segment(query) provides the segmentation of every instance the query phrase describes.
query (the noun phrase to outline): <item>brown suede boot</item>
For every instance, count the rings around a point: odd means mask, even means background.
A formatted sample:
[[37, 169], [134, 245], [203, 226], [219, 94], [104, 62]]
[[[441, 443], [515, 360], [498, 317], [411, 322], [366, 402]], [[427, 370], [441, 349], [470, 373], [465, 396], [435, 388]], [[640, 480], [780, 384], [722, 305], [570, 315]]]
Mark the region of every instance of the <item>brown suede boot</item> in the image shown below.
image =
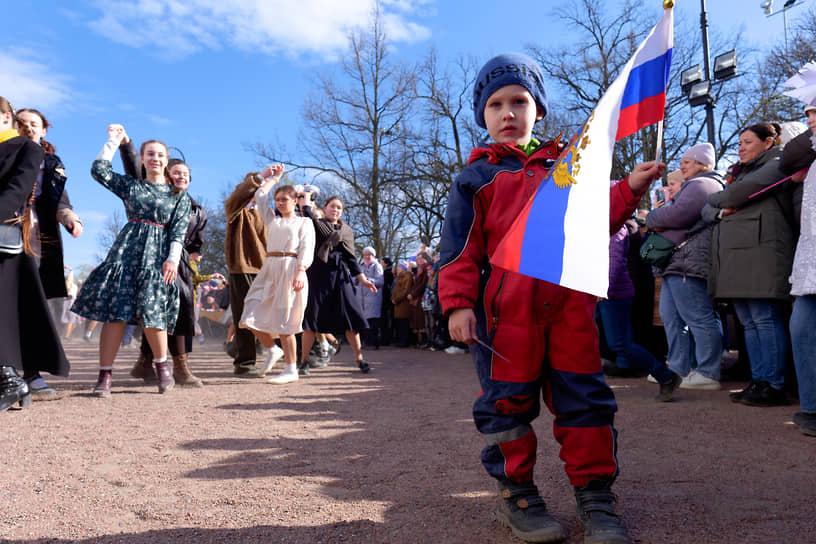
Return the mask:
[[134, 377], [143, 379], [145, 383], [157, 383], [157, 377], [153, 367], [152, 360], [153, 359], [146, 357], [141, 351], [137, 360], [134, 366], [130, 371], [130, 375]]
[[203, 387], [202, 381], [191, 372], [188, 366], [188, 354], [183, 354], [178, 356], [173, 356], [173, 376], [176, 384], [182, 386]]

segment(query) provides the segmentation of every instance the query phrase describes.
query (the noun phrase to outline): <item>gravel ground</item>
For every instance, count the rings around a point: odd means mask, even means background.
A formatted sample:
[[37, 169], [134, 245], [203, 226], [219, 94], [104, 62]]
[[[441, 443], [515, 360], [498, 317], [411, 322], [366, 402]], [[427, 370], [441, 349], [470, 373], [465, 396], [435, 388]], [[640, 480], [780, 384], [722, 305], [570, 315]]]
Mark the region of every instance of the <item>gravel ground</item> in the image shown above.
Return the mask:
[[[113, 395], [107, 400], [89, 396], [96, 376], [97, 345], [74, 340], [66, 346], [73, 366], [71, 378], [49, 380], [67, 395], [62, 399], [0, 414], [5, 490], [1, 497], [0, 542], [9, 543], [425, 543], [520, 543], [494, 520], [495, 485], [482, 469], [478, 458], [483, 442], [472, 424], [470, 406], [479, 389], [469, 356], [385, 348], [367, 355], [375, 371], [365, 376], [356, 369], [347, 346], [332, 365], [297, 383], [279, 386], [234, 377], [219, 344], [196, 345], [190, 364], [207, 385], [202, 389], [175, 389], [164, 396], [127, 375], [136, 353], [134, 347], [121, 350], [114, 371]], [[789, 420], [798, 407], [754, 408], [729, 403], [727, 392], [743, 385], [732, 382], [721, 392], [679, 391], [676, 402], [657, 404], [651, 400], [657, 387], [643, 379], [609, 379], [618, 399], [619, 460], [622, 473], [615, 487], [620, 509], [633, 540], [644, 543], [813, 543], [816, 440], [802, 435]], [[571, 490], [557, 455], [548, 413], [534, 423], [540, 439], [536, 481], [555, 516], [569, 528], [571, 543], [582, 543]]]

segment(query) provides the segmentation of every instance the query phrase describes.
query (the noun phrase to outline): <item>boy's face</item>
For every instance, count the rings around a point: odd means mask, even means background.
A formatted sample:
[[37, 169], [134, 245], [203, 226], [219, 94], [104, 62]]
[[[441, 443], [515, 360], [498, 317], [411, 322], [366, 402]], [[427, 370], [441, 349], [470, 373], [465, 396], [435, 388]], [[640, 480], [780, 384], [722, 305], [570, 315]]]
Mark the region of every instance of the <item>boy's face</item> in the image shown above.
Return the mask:
[[811, 130], [813, 134], [816, 134], [816, 110], [807, 110], [806, 116], [807, 118], [807, 125]]
[[543, 118], [543, 114], [538, 107], [529, 91], [521, 85], [515, 84], [502, 87], [496, 91], [488, 98], [484, 112], [485, 124], [490, 135], [496, 143], [526, 145], [530, 141], [533, 127], [535, 122]]

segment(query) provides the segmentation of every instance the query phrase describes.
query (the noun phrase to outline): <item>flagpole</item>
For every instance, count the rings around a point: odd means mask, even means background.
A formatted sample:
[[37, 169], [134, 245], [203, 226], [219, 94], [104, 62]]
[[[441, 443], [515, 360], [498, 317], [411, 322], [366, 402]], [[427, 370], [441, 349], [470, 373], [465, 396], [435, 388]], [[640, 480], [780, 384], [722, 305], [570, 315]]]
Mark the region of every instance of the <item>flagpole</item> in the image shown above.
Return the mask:
[[657, 122], [657, 130], [655, 160], [656, 164], [660, 162], [662, 148], [663, 138], [663, 121], [662, 119]]
[[[659, 119], [657, 126], [657, 137], [655, 157], [655, 162], [656, 164], [660, 163], [661, 154], [662, 150], [663, 136], [663, 119]], [[673, 9], [675, 2], [674, 0], [664, 0], [663, 5], [664, 9]]]

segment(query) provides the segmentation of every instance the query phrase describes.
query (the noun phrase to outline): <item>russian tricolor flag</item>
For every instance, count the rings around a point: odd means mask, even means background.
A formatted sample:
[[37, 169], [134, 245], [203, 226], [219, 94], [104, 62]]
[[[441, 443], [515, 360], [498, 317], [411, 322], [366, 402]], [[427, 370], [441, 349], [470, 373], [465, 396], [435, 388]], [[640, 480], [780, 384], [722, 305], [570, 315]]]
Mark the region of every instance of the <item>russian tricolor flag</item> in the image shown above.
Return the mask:
[[673, 42], [673, 9], [666, 9], [663, 16], [634, 54], [550, 171], [549, 177], [542, 182], [490, 259], [492, 265], [602, 297], [607, 297], [609, 260], [609, 180], [615, 142], [663, 119]]

